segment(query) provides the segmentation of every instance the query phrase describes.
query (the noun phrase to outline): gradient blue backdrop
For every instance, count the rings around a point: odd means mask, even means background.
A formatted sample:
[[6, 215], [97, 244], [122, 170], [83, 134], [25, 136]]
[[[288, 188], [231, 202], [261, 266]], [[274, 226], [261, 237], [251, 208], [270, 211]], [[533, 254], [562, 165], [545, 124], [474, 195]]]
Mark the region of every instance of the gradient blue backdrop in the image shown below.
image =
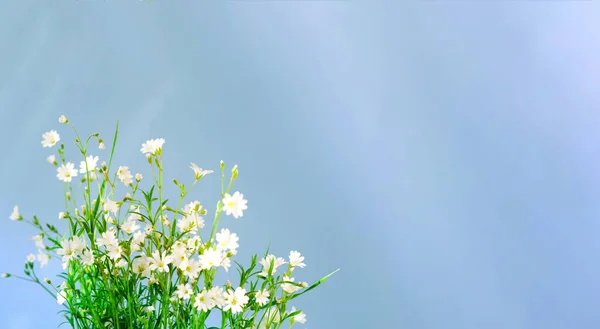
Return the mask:
[[[35, 251], [30, 227], [7, 220], [13, 206], [18, 203], [23, 213], [54, 221], [61, 208], [62, 187], [45, 158], [50, 152], [40, 147], [41, 133], [58, 128], [66, 142], [74, 137], [55, 121], [64, 112], [84, 133], [100, 132], [108, 141], [118, 118], [122, 128], [116, 162], [146, 173], [139, 147], [148, 138], [165, 137], [167, 173], [182, 180], [189, 176], [188, 161], [217, 170], [219, 159], [240, 166], [239, 188], [249, 201], [249, 208], [241, 220], [228, 219], [227, 226], [240, 235], [240, 260], [265, 249], [270, 239], [274, 252], [283, 255], [291, 248], [304, 252], [308, 266], [295, 276], [310, 282], [337, 268], [342, 268], [331, 280], [296, 303], [308, 314], [308, 323], [298, 328], [523, 329], [596, 329], [600, 323], [600, 111], [600, 5], [595, 1], [191, 1], [5, 1], [0, 1], [0, 138], [3, 156], [0, 162], [0, 232], [0, 272], [20, 272], [26, 254]], [[59, 306], [38, 288], [20, 280], [0, 280], [0, 329], [56, 328]], [[194, 195], [207, 204], [214, 204], [219, 182], [217, 175], [207, 178]], [[60, 269], [56, 263], [40, 274], [51, 277]]]

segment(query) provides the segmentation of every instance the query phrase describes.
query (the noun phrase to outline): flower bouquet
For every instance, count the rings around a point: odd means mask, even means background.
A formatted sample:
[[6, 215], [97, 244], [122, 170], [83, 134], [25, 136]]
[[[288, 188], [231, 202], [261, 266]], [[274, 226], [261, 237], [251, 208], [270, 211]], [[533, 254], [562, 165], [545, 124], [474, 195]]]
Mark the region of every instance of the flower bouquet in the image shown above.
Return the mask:
[[[291, 301], [318, 286], [334, 273], [329, 274], [311, 285], [305, 282], [296, 282], [292, 276], [295, 269], [305, 267], [303, 255], [296, 251], [291, 251], [287, 260], [267, 252], [260, 258], [255, 254], [246, 268], [231, 259], [237, 254], [239, 237], [228, 229], [219, 228], [223, 215], [241, 218], [248, 203], [240, 191], [230, 192], [238, 176], [238, 166], [233, 166], [226, 185], [225, 165], [221, 160], [221, 190], [211, 227], [204, 230], [207, 211], [199, 201], [184, 202], [193, 187], [205, 176], [214, 173], [191, 163], [190, 186], [173, 179], [180, 193], [175, 203], [164, 196], [163, 147], [165, 139], [150, 139], [140, 147], [152, 171], [152, 185], [143, 189], [143, 176], [138, 173], [134, 175], [126, 165], [113, 170], [112, 162], [118, 135], [118, 122], [108, 161], [99, 163], [99, 157], [90, 154], [91, 143], [104, 150], [106, 144], [96, 133], [82, 140], [75, 127], [62, 115], [59, 122], [72, 127], [76, 136], [75, 144], [82, 158], [78, 169], [66, 159], [64, 143], [57, 147], [58, 158], [52, 154], [46, 160], [56, 168], [56, 177], [64, 183], [65, 210], [57, 215], [67, 232], [60, 232], [55, 225], [41, 222], [35, 215], [30, 219], [24, 219], [16, 205], [9, 219], [31, 224], [40, 233], [32, 237], [39, 253], [27, 255], [23, 276], [6, 273], [1, 275], [6, 278], [14, 277], [38, 284], [65, 308], [61, 312], [71, 328], [156, 329], [209, 328], [209, 316], [221, 325], [210, 329], [274, 328], [306, 322], [305, 313], [290, 306]], [[45, 267], [54, 256], [61, 259], [63, 272], [58, 276], [65, 281], [58, 285], [46, 278], [39, 280], [35, 267]], [[220, 267], [227, 273], [234, 262], [240, 277], [233, 285], [229, 280], [223, 285], [217, 284], [216, 275]], [[60, 142], [60, 135], [53, 130], [43, 134], [42, 147], [52, 148]], [[117, 197], [117, 189], [127, 189], [123, 196]]]

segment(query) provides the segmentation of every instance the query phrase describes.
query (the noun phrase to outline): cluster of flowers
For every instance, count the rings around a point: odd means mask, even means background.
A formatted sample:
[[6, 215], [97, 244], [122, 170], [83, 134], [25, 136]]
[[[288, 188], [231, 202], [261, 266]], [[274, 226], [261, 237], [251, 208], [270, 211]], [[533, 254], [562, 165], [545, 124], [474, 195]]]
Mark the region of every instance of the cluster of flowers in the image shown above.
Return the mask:
[[[194, 180], [189, 188], [176, 180], [172, 180], [180, 189], [179, 205], [173, 209], [163, 197], [163, 175], [162, 154], [164, 139], [152, 139], [143, 144], [140, 151], [145, 155], [152, 170], [154, 183], [149, 190], [141, 190], [142, 173], [133, 175], [128, 166], [120, 166], [112, 176], [110, 170], [118, 133], [118, 126], [109, 160], [98, 165], [99, 157], [88, 154], [88, 143], [96, 137], [100, 150], [105, 148], [104, 141], [96, 134], [90, 135], [84, 143], [73, 126], [77, 136], [75, 143], [83, 157], [77, 170], [74, 163], [66, 161], [63, 143], [58, 149], [59, 160], [52, 154], [46, 160], [56, 167], [56, 177], [65, 184], [65, 211], [59, 213], [58, 218], [68, 225], [67, 234], [62, 234], [51, 224], [42, 225], [35, 215], [32, 220], [24, 219], [16, 205], [9, 219], [28, 222], [42, 232], [33, 237], [38, 253], [28, 255], [24, 270], [26, 277], [4, 273], [3, 277], [15, 277], [37, 283], [66, 307], [65, 317], [73, 328], [208, 328], [207, 320], [210, 313], [218, 309], [221, 314], [221, 328], [279, 328], [288, 319], [290, 324], [307, 322], [305, 314], [293, 307], [288, 311], [288, 302], [319, 285], [328, 278], [331, 274], [309, 286], [307, 282], [296, 282], [292, 275], [294, 269], [305, 267], [303, 255], [291, 250], [288, 260], [266, 253], [259, 262], [255, 254], [248, 269], [236, 262], [241, 284], [235, 287], [228, 281], [224, 286], [214, 284], [217, 269], [222, 267], [227, 273], [232, 265], [232, 259], [237, 253], [239, 237], [226, 228], [218, 230], [222, 212], [237, 219], [242, 217], [248, 205], [241, 192], [229, 193], [238, 175], [237, 165], [232, 168], [229, 183], [225, 188], [225, 164], [221, 161], [221, 197], [217, 204], [209, 236], [203, 236], [204, 217], [209, 213], [198, 200], [184, 204], [184, 200], [193, 186], [205, 176], [214, 173], [191, 163]], [[35, 270], [36, 259], [42, 269], [53, 255], [61, 258], [64, 282], [56, 287], [49, 279], [38, 280]], [[59, 134], [53, 130], [43, 134], [42, 147], [55, 147], [60, 141]], [[84, 205], [78, 205], [73, 197], [73, 180], [80, 174]], [[123, 198], [116, 198], [117, 180], [129, 189]], [[92, 182], [97, 184], [98, 194], [92, 195]], [[277, 269], [287, 264], [286, 272], [278, 274]], [[58, 122], [65, 124], [71, 123], [62, 115]]]

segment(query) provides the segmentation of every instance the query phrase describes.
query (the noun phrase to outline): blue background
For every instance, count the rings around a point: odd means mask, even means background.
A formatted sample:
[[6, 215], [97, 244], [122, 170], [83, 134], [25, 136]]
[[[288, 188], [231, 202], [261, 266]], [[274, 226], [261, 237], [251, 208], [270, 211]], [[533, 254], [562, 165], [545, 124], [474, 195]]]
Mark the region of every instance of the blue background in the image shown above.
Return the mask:
[[[337, 268], [342, 268], [331, 280], [295, 303], [307, 313], [308, 323], [298, 328], [525, 329], [597, 328], [600, 322], [600, 169], [600, 60], [600, 7], [596, 1], [140, 1], [0, 1], [0, 138], [3, 154], [0, 164], [0, 209], [7, 215], [0, 223], [0, 272], [20, 272], [27, 253], [35, 252], [31, 227], [7, 220], [15, 203], [23, 214], [55, 222], [62, 203], [62, 185], [45, 159], [51, 152], [40, 147], [41, 133], [57, 128], [68, 147], [73, 135], [56, 120], [65, 113], [83, 133], [99, 132], [108, 142], [118, 119], [122, 125], [116, 163], [150, 175], [139, 145], [149, 138], [165, 137], [166, 175], [190, 181], [189, 161], [216, 170], [220, 159], [240, 167], [237, 189], [243, 192], [250, 206], [239, 221], [228, 217], [225, 225], [241, 236], [239, 260], [264, 251], [270, 240], [274, 253], [285, 257], [291, 248], [303, 252], [308, 265], [294, 276], [309, 283]], [[59, 306], [38, 287], [13, 279], [0, 281], [0, 329], [54, 328], [60, 323]], [[219, 176], [208, 176], [193, 195], [214, 210], [219, 186]], [[39, 275], [51, 277], [61, 269], [55, 262]], [[106, 160], [107, 150], [96, 153]]]

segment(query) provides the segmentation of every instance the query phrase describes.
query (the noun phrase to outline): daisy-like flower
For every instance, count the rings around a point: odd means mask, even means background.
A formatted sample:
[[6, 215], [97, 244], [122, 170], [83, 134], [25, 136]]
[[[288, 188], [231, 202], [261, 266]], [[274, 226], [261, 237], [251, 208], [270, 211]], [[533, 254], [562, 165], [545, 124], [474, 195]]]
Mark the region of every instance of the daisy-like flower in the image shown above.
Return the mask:
[[228, 229], [223, 228], [220, 232], [216, 234], [216, 239], [218, 247], [223, 250], [236, 250], [239, 246], [237, 242], [239, 239], [235, 233], [231, 233]]
[[158, 151], [162, 150], [162, 147], [165, 142], [165, 139], [161, 138], [157, 139], [152, 139], [147, 141], [143, 144], [141, 149], [140, 150], [142, 153], [155, 155]]
[[61, 248], [60, 248], [55, 252], [60, 256], [62, 256], [63, 268], [66, 268], [66, 264], [72, 259], [76, 256], [71, 244], [68, 240], [63, 240], [61, 243]]
[[61, 115], [58, 120], [60, 124], [61, 123], [64, 124], [68, 123], [68, 120], [65, 115]]
[[[285, 292], [290, 293], [290, 294], [295, 292], [301, 288], [297, 286], [290, 283], [283, 283], [282, 282], [281, 287]], [[294, 278], [291, 278], [287, 276], [283, 276], [283, 281], [290, 282], [294, 282]]]
[[233, 195], [226, 193], [222, 201], [223, 203], [223, 209], [226, 213], [226, 215], [233, 215], [234, 218], [243, 217], [243, 210], [247, 210], [247, 200], [244, 199], [242, 194], [237, 190]]
[[57, 175], [58, 179], [64, 182], [71, 182], [73, 177], [77, 176], [77, 169], [76, 171], [75, 166], [73, 163], [67, 162], [69, 163], [63, 164], [58, 168], [57, 169]]
[[57, 295], [57, 303], [60, 305], [64, 304], [66, 301], [67, 295], [65, 290], [61, 290]]
[[198, 228], [202, 228], [205, 224], [203, 219], [197, 212], [192, 212], [187, 215], [177, 222], [177, 228], [182, 232], [186, 233], [191, 232], [195, 234], [197, 233]]
[[115, 235], [115, 232], [112, 228], [102, 233], [102, 236], [96, 240], [96, 244], [99, 246], [106, 246], [117, 245], [118, 241]]
[[232, 314], [235, 314], [243, 311], [243, 307], [248, 303], [249, 298], [245, 295], [246, 293], [245, 289], [239, 287], [234, 290], [230, 290], [224, 294], [225, 299], [225, 303], [223, 311], [231, 310]]
[[87, 156], [85, 161], [81, 161], [80, 164], [80, 168], [79, 173], [84, 173], [91, 172], [97, 169], [97, 162], [99, 161], [99, 157], [90, 155], [88, 156]]
[[42, 146], [45, 147], [52, 147], [57, 144], [60, 140], [60, 136], [59, 135], [55, 130], [50, 130], [52, 131], [47, 132], [42, 135], [43, 140], [41, 142]]
[[132, 269], [133, 273], [137, 274], [141, 274], [143, 276], [148, 278], [151, 277], [151, 271], [149, 267], [149, 262], [147, 258], [143, 257], [139, 257], [134, 260], [132, 265]]
[[273, 255], [271, 254], [264, 257], [261, 259], [260, 263], [263, 267], [263, 271], [259, 275], [266, 276], [267, 276], [267, 272], [271, 266], [271, 262], [273, 262], [273, 266], [271, 275], [274, 275], [275, 271], [277, 270], [277, 268], [286, 263], [284, 259], [280, 257], [277, 258]]
[[210, 292], [205, 289], [202, 290], [202, 291], [195, 296], [193, 306], [199, 311], [207, 312], [208, 311], [212, 309], [215, 305], [215, 304], [209, 293]]
[[270, 296], [268, 291], [264, 290], [257, 291], [255, 297], [257, 303], [261, 306], [265, 305], [268, 301]]
[[20, 213], [19, 212], [18, 206], [14, 206], [13, 211], [12, 211], [10, 216], [9, 217], [10, 220], [16, 221], [22, 219], [22, 217]]
[[55, 164], [56, 160], [56, 158], [54, 154], [52, 154], [46, 158], [47, 162], [51, 164]]
[[306, 266], [303, 262], [304, 258], [298, 251], [291, 251], [289, 257], [290, 265], [293, 267], [299, 267], [303, 268]]
[[79, 236], [73, 236], [70, 243], [71, 245], [71, 247], [76, 256], [81, 254], [86, 247], [87, 247], [87, 243], [83, 240], [81, 240]]
[[133, 183], [133, 177], [128, 167], [126, 166], [120, 166], [117, 171], [117, 175], [120, 181], [126, 186], [128, 186]]
[[189, 300], [191, 296], [193, 291], [191, 286], [188, 282], [188, 284], [181, 284], [177, 286], [176, 294], [179, 299], [185, 300]]
[[193, 280], [197, 279], [200, 273], [201, 269], [200, 263], [197, 261], [193, 259], [188, 259], [185, 263], [185, 267], [182, 268], [181, 264], [180, 263], [180, 268], [183, 272], [184, 275], [190, 279]]
[[[293, 317], [294, 322], [299, 322], [297, 323], [305, 324], [306, 322], [306, 314], [302, 312], [301, 312]], [[296, 308], [294, 307], [292, 307], [291, 312], [292, 313], [296, 312]]]
[[134, 233], [133, 232], [137, 231], [140, 227], [135, 220], [127, 220], [126, 222], [121, 225], [121, 229], [130, 235]]
[[107, 254], [107, 256], [111, 259], [116, 261], [120, 259], [123, 252], [123, 250], [121, 246], [117, 244], [115, 245], [110, 245], [106, 246]]
[[104, 202], [103, 209], [106, 212], [111, 212], [115, 214], [118, 212], [119, 206], [115, 201], [108, 199]]
[[190, 168], [193, 170], [195, 177], [196, 180], [198, 180], [202, 178], [204, 176], [210, 174], [214, 172], [213, 170], [205, 170], [201, 168], [194, 163], [191, 162], [190, 164], [191, 164]]
[[94, 263], [95, 259], [95, 258], [92, 251], [87, 249], [85, 250], [84, 250], [81, 256], [81, 263], [84, 265], [90, 266]]
[[225, 296], [224, 289], [218, 286], [215, 286], [209, 290], [209, 295], [216, 307], [223, 307], [226, 301]]
[[215, 267], [220, 265], [222, 260], [222, 255], [221, 251], [213, 248], [210, 249], [206, 250], [205, 250], [203, 254], [199, 256], [199, 258], [200, 264], [202, 269], [209, 269], [215, 266]]
[[43, 268], [48, 264], [49, 260], [49, 255], [46, 254], [40, 250], [38, 250], [37, 259], [40, 264], [40, 267]]
[[34, 254], [31, 254], [27, 255], [27, 262], [29, 263], [33, 263], [35, 261], [36, 257]]
[[172, 260], [171, 256], [167, 256], [165, 252], [159, 253], [159, 251], [154, 251], [152, 254], [152, 258], [150, 258], [150, 269], [152, 270], [156, 270], [159, 272], [169, 272], [169, 268], [168, 266], [172, 261]]

